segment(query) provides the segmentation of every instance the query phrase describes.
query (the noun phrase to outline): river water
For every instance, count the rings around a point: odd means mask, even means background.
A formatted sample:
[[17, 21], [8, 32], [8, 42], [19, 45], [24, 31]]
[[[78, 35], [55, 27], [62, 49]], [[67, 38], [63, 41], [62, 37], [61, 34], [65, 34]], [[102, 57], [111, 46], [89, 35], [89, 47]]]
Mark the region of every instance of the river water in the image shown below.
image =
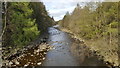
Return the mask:
[[[77, 60], [70, 51], [71, 47], [70, 49], [72, 43], [71, 40], [70, 36], [66, 33], [57, 29], [53, 27], [50, 27], [49, 30], [49, 35], [50, 33], [49, 37], [48, 42], [50, 45], [51, 46], [53, 46], [53, 49], [47, 53], [46, 58], [42, 65], [43, 66], [82, 66], [80, 63], [80, 59], [78, 62], [78, 58]], [[95, 65], [95, 66], [99, 66], [104, 65], [102, 63], [95, 60], [95, 61], [90, 59], [89, 61], [86, 61], [86, 59], [84, 64], [86, 64], [90, 66]], [[92, 59], [94, 59], [93, 57]]]
[[69, 44], [70, 45], [71, 44], [69, 39], [69, 35], [68, 37], [67, 33], [60, 31], [59, 30], [52, 27], [50, 27], [49, 30], [50, 35], [48, 41], [51, 46], [55, 46], [53, 48], [53, 50], [49, 51], [46, 56], [46, 60], [44, 61], [43, 66], [79, 66], [78, 62], [77, 61], [72, 55], [70, 52]]

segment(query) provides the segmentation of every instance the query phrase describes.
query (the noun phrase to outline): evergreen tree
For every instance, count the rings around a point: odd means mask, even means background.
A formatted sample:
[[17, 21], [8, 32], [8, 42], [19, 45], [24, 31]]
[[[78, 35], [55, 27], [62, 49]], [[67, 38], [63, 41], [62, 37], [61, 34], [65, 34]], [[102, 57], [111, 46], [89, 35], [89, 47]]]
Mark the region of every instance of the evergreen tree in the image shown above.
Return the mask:
[[32, 2], [31, 1], [30, 6], [33, 10], [33, 17], [31, 18], [36, 19], [36, 24], [38, 24], [39, 31], [40, 29], [41, 31], [42, 32], [43, 32], [47, 30], [47, 27], [51, 26], [53, 24], [54, 20], [49, 16], [48, 17], [48, 12], [47, 12], [45, 7], [42, 2]]
[[[31, 19], [30, 17], [33, 11], [33, 9], [32, 11], [29, 7], [29, 3], [24, 3], [20, 2], [22, 3], [14, 2], [10, 2], [12, 3], [7, 3], [9, 4], [8, 9], [9, 12], [7, 13], [8, 17], [7, 19], [8, 19], [7, 23], [7, 27], [6, 31], [7, 30], [5, 34], [6, 34], [5, 36], [7, 35], [12, 39], [8, 41], [11, 41], [9, 45], [12, 45], [19, 46], [17, 45], [21, 46], [25, 45], [29, 42], [36, 38], [36, 36], [40, 35], [39, 34], [38, 27], [37, 29], [37, 24], [35, 24], [35, 19]], [[8, 46], [8, 43], [7, 44]]]

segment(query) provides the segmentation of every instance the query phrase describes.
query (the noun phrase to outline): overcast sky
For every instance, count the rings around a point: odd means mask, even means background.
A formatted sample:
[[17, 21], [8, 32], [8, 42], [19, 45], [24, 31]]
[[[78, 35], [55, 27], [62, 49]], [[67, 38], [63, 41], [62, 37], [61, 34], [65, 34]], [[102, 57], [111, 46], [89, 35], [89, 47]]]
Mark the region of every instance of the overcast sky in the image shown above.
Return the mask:
[[87, 2], [92, 1], [96, 2], [94, 1], [103, 1], [101, 0], [41, 0], [44, 4], [46, 7], [47, 11], [48, 11], [50, 16], [52, 17], [53, 16], [55, 20], [56, 21], [57, 21], [63, 18], [67, 11], [69, 11], [71, 13], [74, 9], [75, 8], [77, 3], [78, 3], [82, 6], [85, 5], [81, 2]]

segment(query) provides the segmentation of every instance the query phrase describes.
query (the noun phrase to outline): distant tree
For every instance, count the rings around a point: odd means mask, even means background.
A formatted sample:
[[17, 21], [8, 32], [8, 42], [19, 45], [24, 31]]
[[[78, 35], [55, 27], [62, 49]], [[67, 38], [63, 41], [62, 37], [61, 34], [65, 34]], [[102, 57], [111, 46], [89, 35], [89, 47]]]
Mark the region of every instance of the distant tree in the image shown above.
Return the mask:
[[42, 31], [40, 32], [44, 32], [47, 28], [47, 27], [52, 26], [52, 25], [54, 21], [55, 20], [51, 18], [48, 14], [48, 12], [47, 12], [45, 7], [42, 2], [32, 2], [31, 1], [30, 6], [33, 10], [33, 13], [32, 18], [35, 19], [36, 19], [36, 24], [38, 24], [38, 29]]

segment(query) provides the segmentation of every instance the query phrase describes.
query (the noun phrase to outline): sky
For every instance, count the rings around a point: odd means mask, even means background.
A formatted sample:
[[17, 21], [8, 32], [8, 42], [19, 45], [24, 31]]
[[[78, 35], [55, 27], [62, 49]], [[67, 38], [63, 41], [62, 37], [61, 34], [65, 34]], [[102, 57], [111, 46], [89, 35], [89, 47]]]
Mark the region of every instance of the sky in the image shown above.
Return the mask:
[[63, 18], [67, 11], [70, 13], [73, 11], [77, 4], [78, 3], [79, 3], [81, 7], [82, 6], [85, 4], [82, 2], [88, 2], [93, 1], [91, 2], [95, 1], [93, 2], [102, 1], [104, 0], [41, 0], [44, 4], [45, 5], [48, 12], [50, 16], [54, 18], [55, 21], [61, 20]]

